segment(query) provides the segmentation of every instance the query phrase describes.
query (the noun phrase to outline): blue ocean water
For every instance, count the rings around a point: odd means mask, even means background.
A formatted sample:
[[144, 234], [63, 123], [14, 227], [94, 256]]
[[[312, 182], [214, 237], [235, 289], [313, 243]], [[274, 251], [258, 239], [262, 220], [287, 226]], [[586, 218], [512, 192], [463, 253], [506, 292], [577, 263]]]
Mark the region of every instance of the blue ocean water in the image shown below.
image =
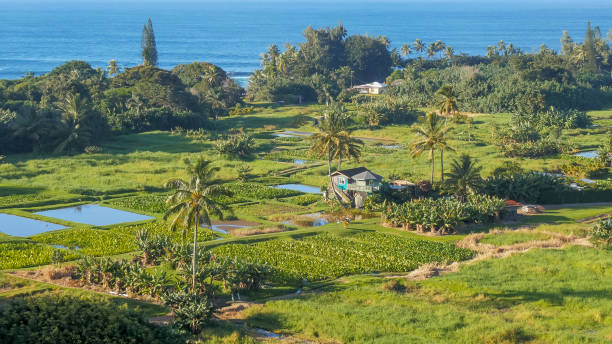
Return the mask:
[[486, 46], [504, 40], [531, 52], [543, 44], [558, 49], [562, 31], [567, 29], [575, 40], [582, 41], [588, 19], [605, 33], [612, 27], [612, 1], [596, 0], [471, 1], [467, 0], [369, 0], [327, 0], [196, 1], [90, 0], [0, 0], [0, 79], [19, 78], [27, 72], [42, 74], [69, 60], [82, 59], [97, 67], [105, 67], [110, 59], [116, 59], [124, 68], [140, 64], [140, 41], [142, 28], [148, 17], [152, 19], [157, 39], [160, 66], [166, 68], [195, 61], [208, 61], [219, 65], [244, 82], [250, 72], [259, 66], [259, 55], [272, 43], [283, 45], [287, 42], [295, 44], [303, 41], [302, 32], [307, 26], [332, 26], [342, 21], [351, 34], [387, 35], [393, 48], [418, 38], [429, 43], [439, 39], [454, 47], [457, 53], [486, 54]]

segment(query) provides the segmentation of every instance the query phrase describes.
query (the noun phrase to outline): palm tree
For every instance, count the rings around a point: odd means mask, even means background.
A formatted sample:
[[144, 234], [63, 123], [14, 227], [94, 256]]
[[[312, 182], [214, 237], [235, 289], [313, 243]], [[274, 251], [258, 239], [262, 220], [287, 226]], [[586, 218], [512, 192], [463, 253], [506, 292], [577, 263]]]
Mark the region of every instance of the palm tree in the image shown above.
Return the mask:
[[110, 61], [108, 66], [107, 69], [108, 74], [112, 77], [120, 73], [120, 69], [115, 59], [114, 59]]
[[454, 55], [454, 53], [455, 51], [453, 47], [449, 46], [448, 45], [445, 49], [444, 53], [447, 60], [450, 62]]
[[412, 52], [411, 46], [408, 44], [403, 44], [401, 48], [401, 53], [403, 56], [407, 56], [411, 54]]
[[436, 47], [433, 42], [432, 45], [431, 43], [427, 49], [427, 57], [432, 58], [435, 56], [436, 52]]
[[413, 44], [414, 50], [420, 54], [424, 52], [426, 49], [426, 44], [423, 43], [420, 39], [416, 39], [414, 43]]
[[450, 85], [443, 85], [437, 92], [436, 90], [436, 95], [441, 96], [440, 100], [435, 104], [439, 109], [440, 113], [447, 116], [455, 114], [458, 110], [457, 101], [457, 96], [452, 86]]
[[165, 219], [174, 213], [176, 215], [169, 228], [174, 231], [182, 219], [183, 227], [183, 236], [184, 238], [192, 225], [194, 229], [192, 261], [192, 286], [194, 293], [196, 289], [197, 259], [197, 242], [198, 226], [203, 223], [210, 228], [211, 224], [211, 216], [217, 216], [223, 218], [223, 210], [227, 207], [217, 201], [220, 196], [231, 196], [230, 192], [222, 186], [218, 184], [214, 184], [213, 176], [218, 169], [209, 167], [209, 162], [200, 157], [195, 164], [188, 163], [187, 171], [190, 175], [189, 182], [178, 178], [172, 179], [165, 183], [165, 187], [174, 189], [173, 194], [168, 197], [167, 204], [171, 206], [164, 216]]
[[477, 165], [477, 160], [472, 158], [466, 154], [462, 154], [459, 158], [454, 160], [451, 164], [451, 169], [448, 174], [448, 178], [447, 182], [460, 200], [464, 200], [468, 193], [473, 192], [481, 184], [482, 180], [480, 174], [482, 167]]
[[64, 103], [59, 106], [63, 113], [62, 114], [61, 121], [65, 129], [66, 137], [62, 139], [58, 146], [56, 147], [55, 152], [58, 153], [65, 151], [68, 147], [76, 145], [81, 139], [87, 139], [89, 135], [89, 131], [85, 128], [83, 123], [88, 115], [87, 99], [82, 97], [78, 94], [71, 94], [67, 96]]
[[498, 51], [502, 53], [505, 56], [507, 56], [507, 51], [505, 42], [502, 40], [500, 40], [497, 45]]
[[[433, 185], [434, 179], [435, 160], [434, 155], [436, 149], [439, 148], [443, 150], [451, 150], [446, 141], [446, 135], [450, 129], [446, 120], [442, 117], [430, 111], [425, 117], [421, 119], [422, 124], [414, 129], [417, 139], [411, 145], [411, 154], [416, 157], [425, 151], [429, 151], [429, 158], [432, 162], [431, 169], [431, 181]], [[443, 155], [441, 155], [442, 178], [444, 178], [443, 173]]]
[[361, 153], [361, 148], [364, 144], [363, 141], [354, 137], [351, 137], [350, 132], [345, 130], [338, 135], [338, 140], [335, 151], [334, 158], [337, 158], [338, 162], [338, 170], [342, 169], [341, 168], [342, 158], [359, 160]]
[[346, 124], [347, 116], [344, 108], [340, 103], [335, 103], [327, 108], [321, 121], [318, 128], [318, 132], [311, 136], [311, 143], [310, 154], [322, 156], [326, 156], [328, 161], [328, 174], [331, 184], [331, 162], [337, 155], [341, 151], [337, 148], [342, 146], [341, 141], [345, 141], [345, 143], [350, 145], [355, 142], [346, 139], [351, 136], [346, 130]]

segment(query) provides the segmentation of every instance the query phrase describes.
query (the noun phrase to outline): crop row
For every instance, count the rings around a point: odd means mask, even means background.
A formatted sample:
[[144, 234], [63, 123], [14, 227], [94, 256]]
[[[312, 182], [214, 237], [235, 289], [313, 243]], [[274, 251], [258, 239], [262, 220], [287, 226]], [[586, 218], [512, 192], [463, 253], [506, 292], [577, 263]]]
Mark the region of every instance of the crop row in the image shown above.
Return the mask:
[[373, 272], [393, 272], [410, 271], [422, 264], [429, 262], [447, 262], [468, 259], [473, 255], [471, 251], [455, 247], [451, 244], [404, 238], [395, 235], [376, 233], [361, 233], [351, 237], [340, 237], [329, 234], [318, 235], [301, 240], [276, 240], [252, 244], [241, 244], [227, 245], [215, 248], [215, 253], [219, 255], [262, 263], [267, 263], [275, 268], [274, 279], [280, 282], [287, 281], [296, 281], [306, 278], [311, 281], [338, 277], [349, 274]]

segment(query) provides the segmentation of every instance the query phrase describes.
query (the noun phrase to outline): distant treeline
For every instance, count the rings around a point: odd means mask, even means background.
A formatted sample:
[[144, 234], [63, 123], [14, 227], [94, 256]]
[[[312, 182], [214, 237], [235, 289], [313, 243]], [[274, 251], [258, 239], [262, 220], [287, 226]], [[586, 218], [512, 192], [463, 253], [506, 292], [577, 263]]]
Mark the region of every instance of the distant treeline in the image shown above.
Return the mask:
[[54, 69], [50, 73], [37, 77], [30, 75], [18, 80], [0, 80], [0, 153], [41, 151], [70, 152], [82, 152], [85, 147], [95, 144], [106, 137], [113, 134], [141, 132], [151, 130], [168, 130], [175, 127], [196, 128], [204, 126], [209, 118], [226, 114], [228, 109], [241, 100], [244, 90], [238, 85], [219, 67], [206, 63], [195, 63], [177, 66], [169, 71], [146, 65], [128, 68], [121, 72], [112, 60], [108, 73], [100, 69], [93, 69], [88, 63], [81, 61], [71, 61]]
[[149, 18], [142, 31], [141, 53], [143, 60], [142, 65], [122, 70], [116, 60], [111, 60], [106, 71], [93, 68], [85, 61], [70, 61], [41, 76], [27, 75], [19, 80], [0, 80], [0, 154], [23, 152], [43, 152], [70, 153], [99, 150], [93, 145], [112, 134], [131, 133], [153, 130], [168, 130], [175, 127], [199, 128], [205, 125], [210, 116], [216, 117], [228, 113], [228, 109], [241, 101], [244, 90], [220, 68], [212, 64], [198, 62], [177, 66], [170, 71], [157, 68], [158, 56], [152, 22]]
[[[453, 48], [440, 41], [427, 44], [418, 39], [414, 43], [406, 44], [399, 50], [389, 48], [389, 42], [385, 37], [349, 36], [343, 26], [321, 29], [307, 28], [304, 33], [305, 42], [297, 46], [288, 45], [284, 51], [273, 45], [262, 56], [262, 68], [252, 75], [247, 92], [251, 99], [296, 101], [300, 97], [306, 101], [328, 102], [332, 100], [345, 100], [353, 95], [347, 90], [351, 85], [386, 80], [391, 95], [409, 99], [414, 107], [432, 106], [436, 100], [436, 91], [445, 85], [450, 85], [457, 97], [461, 111], [486, 112], [538, 113], [552, 107], [563, 110], [573, 109], [586, 110], [599, 108], [612, 102], [612, 48], [599, 29], [588, 25], [586, 35], [582, 43], [575, 42], [566, 31], [561, 39], [562, 49], [559, 53], [543, 45], [537, 53], [526, 53], [510, 44], [502, 41], [495, 45], [487, 47], [487, 56], [469, 56], [465, 54], [456, 54]], [[612, 29], [607, 38], [612, 41]]]

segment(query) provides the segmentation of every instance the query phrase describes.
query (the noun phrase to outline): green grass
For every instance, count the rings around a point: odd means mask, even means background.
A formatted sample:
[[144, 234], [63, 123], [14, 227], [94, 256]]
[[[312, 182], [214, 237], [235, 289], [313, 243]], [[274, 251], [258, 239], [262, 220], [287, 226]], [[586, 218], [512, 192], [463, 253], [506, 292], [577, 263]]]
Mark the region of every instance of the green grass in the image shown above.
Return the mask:
[[503, 259], [483, 261], [462, 267], [459, 272], [420, 282], [404, 282], [406, 292], [385, 291], [383, 280], [370, 277], [352, 277], [345, 283], [338, 282], [291, 300], [267, 302], [264, 306], [254, 307], [246, 312], [248, 325], [289, 333], [300, 333], [312, 338], [332, 339], [345, 343], [514, 343], [530, 341], [534, 343], [582, 343], [586, 342], [603, 343], [612, 339], [612, 276], [610, 272], [612, 256], [605, 252], [587, 248], [573, 247], [566, 250], [534, 250], [522, 255]]
[[488, 234], [483, 237], [480, 241], [480, 243], [493, 245], [498, 246], [503, 246], [534, 241], [538, 241], [547, 240], [551, 238], [551, 236], [547, 234], [538, 232], [505, 232], [500, 234]]
[[544, 223], [553, 224], [572, 223], [578, 220], [606, 213], [612, 212], [612, 203], [605, 205], [580, 205], [576, 206], [559, 208], [550, 206], [542, 213], [528, 216], [523, 222], [526, 224], [535, 224]]
[[214, 249], [215, 254], [241, 259], [249, 259], [272, 265], [274, 272], [274, 280], [280, 283], [294, 283], [306, 278], [310, 281], [314, 281], [354, 274], [373, 272], [399, 272], [412, 270], [425, 263], [432, 262], [448, 262], [464, 260], [472, 257], [473, 253], [465, 249], [461, 249], [449, 244], [433, 242], [428, 240], [408, 238], [391, 234], [384, 234], [371, 231], [360, 231], [358, 232], [345, 232], [341, 235], [325, 233], [296, 240], [281, 239], [249, 244], [224, 245]]

